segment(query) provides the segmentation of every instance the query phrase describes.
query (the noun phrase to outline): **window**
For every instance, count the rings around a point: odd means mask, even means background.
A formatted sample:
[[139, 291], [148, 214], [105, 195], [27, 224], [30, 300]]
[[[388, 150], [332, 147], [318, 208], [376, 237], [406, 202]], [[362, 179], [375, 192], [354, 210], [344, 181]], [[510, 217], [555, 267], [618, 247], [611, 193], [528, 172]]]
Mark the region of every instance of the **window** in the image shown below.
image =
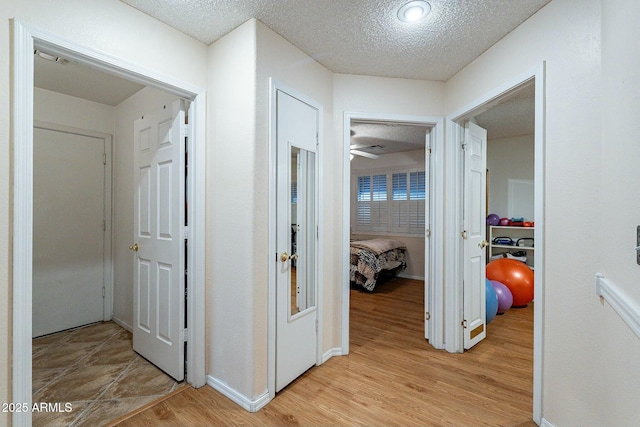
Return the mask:
[[387, 175], [374, 175], [372, 176], [359, 176], [357, 182], [356, 228], [360, 230], [375, 231], [386, 231], [387, 227]]
[[357, 191], [356, 197], [355, 230], [362, 232], [383, 232], [403, 234], [423, 234], [425, 226], [426, 190], [426, 178], [425, 171], [399, 171], [382, 174], [358, 176], [356, 181]]

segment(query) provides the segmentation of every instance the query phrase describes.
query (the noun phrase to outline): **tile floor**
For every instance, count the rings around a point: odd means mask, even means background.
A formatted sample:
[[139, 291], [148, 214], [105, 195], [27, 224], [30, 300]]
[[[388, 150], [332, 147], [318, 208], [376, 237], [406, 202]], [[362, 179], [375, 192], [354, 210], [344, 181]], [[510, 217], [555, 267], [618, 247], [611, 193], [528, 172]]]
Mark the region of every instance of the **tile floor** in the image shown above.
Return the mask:
[[182, 385], [164, 373], [133, 351], [131, 333], [112, 322], [104, 322], [39, 338], [33, 339], [33, 402], [59, 403], [63, 409], [66, 402], [71, 404], [71, 412], [33, 412], [33, 426], [65, 426], [74, 427], [103, 425], [171, 392]]

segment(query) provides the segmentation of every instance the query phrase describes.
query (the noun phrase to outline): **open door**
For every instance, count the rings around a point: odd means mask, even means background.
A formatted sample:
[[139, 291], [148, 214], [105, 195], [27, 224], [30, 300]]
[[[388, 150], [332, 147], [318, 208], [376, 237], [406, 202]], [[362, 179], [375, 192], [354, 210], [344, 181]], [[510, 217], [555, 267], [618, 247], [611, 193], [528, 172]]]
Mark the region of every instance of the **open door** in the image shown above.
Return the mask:
[[135, 252], [134, 277], [134, 305], [133, 346], [134, 350], [178, 381], [184, 380], [185, 334], [185, 139], [186, 132], [185, 117], [182, 101], [179, 100], [135, 121], [134, 158], [135, 199], [134, 206], [134, 242], [130, 249]]
[[469, 349], [486, 337], [485, 275], [486, 259], [486, 253], [485, 249], [488, 244], [486, 240], [486, 156], [487, 134], [486, 130], [468, 121], [465, 127], [465, 135], [463, 147], [464, 153], [464, 183], [463, 230], [464, 275], [463, 303], [464, 309], [463, 323], [464, 333], [464, 348]]
[[430, 339], [430, 316], [431, 310], [430, 306], [432, 287], [431, 279], [430, 262], [431, 254], [430, 256], [431, 219], [430, 215], [431, 203], [431, 173], [430, 169], [431, 153], [431, 140], [432, 130], [431, 128], [425, 136], [425, 157], [424, 161], [425, 175], [426, 202], [424, 206], [425, 225], [424, 236], [425, 240], [424, 247], [424, 264], [425, 268], [424, 275], [424, 309], [425, 313], [424, 334], [426, 340]]
[[277, 89], [277, 107], [276, 140], [277, 147], [276, 208], [276, 242], [278, 253], [276, 259], [276, 392], [280, 390], [316, 363], [317, 345], [317, 283], [317, 211], [317, 158], [319, 113], [317, 109]]

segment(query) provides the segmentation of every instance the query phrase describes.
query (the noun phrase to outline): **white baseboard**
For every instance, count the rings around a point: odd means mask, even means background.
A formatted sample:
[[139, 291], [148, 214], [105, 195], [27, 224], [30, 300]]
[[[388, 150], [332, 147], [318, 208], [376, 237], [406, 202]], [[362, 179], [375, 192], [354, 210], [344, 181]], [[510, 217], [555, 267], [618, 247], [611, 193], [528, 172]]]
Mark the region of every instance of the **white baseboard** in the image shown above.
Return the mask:
[[263, 408], [270, 400], [269, 393], [267, 392], [253, 400], [248, 398], [242, 394], [231, 388], [227, 385], [207, 374], [207, 384], [246, 410], [250, 412], [256, 412]]
[[332, 348], [325, 352], [322, 357], [322, 363], [324, 363], [334, 356], [341, 356], [343, 355], [342, 348]]
[[418, 276], [408, 275], [403, 273], [399, 273], [398, 272], [397, 277], [415, 280], [419, 280], [424, 281], [424, 276]]
[[115, 317], [114, 316], [111, 320], [118, 325], [123, 328], [130, 332], [134, 331], [133, 330], [132, 326], [120, 319]]
[[542, 418], [541, 421], [540, 427], [554, 427], [553, 424], [552, 424], [544, 418]]

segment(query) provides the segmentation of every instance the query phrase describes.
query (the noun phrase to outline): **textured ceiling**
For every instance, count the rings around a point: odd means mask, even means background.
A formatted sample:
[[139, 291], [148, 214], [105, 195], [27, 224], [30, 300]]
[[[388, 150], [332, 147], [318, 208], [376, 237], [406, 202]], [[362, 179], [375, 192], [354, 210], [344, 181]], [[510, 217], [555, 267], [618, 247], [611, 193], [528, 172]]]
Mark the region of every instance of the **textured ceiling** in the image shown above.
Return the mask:
[[378, 122], [352, 121], [351, 126], [351, 144], [361, 151], [368, 152], [374, 154], [388, 154], [394, 152], [410, 151], [415, 150], [424, 149], [426, 137], [430, 130], [428, 127], [416, 125], [405, 124], [401, 124], [390, 122]]
[[425, 19], [413, 24], [401, 23], [397, 18], [397, 11], [407, 0], [156, 0], [120, 0], [209, 45], [250, 18], [256, 18], [333, 72], [353, 74], [446, 81], [551, 0], [428, 0], [432, 7], [431, 12]]
[[475, 117], [476, 123], [487, 130], [488, 140], [514, 137], [534, 134], [535, 102], [534, 104], [535, 86], [532, 84], [531, 84], [507, 95], [486, 111], [480, 114]]
[[[206, 43], [211, 43], [251, 18], [257, 18], [334, 72], [445, 81], [551, 0], [430, 0], [432, 13], [416, 25], [401, 23], [396, 17], [396, 11], [406, 0], [242, 0], [120, 0]], [[35, 56], [35, 86], [112, 106], [116, 106], [143, 87], [137, 84], [70, 62], [54, 63]], [[533, 134], [533, 90], [530, 86], [510, 95], [476, 117], [478, 124], [486, 128], [491, 139]], [[425, 128], [384, 124], [354, 124], [352, 143], [385, 146], [364, 151], [389, 152], [423, 146]]]

